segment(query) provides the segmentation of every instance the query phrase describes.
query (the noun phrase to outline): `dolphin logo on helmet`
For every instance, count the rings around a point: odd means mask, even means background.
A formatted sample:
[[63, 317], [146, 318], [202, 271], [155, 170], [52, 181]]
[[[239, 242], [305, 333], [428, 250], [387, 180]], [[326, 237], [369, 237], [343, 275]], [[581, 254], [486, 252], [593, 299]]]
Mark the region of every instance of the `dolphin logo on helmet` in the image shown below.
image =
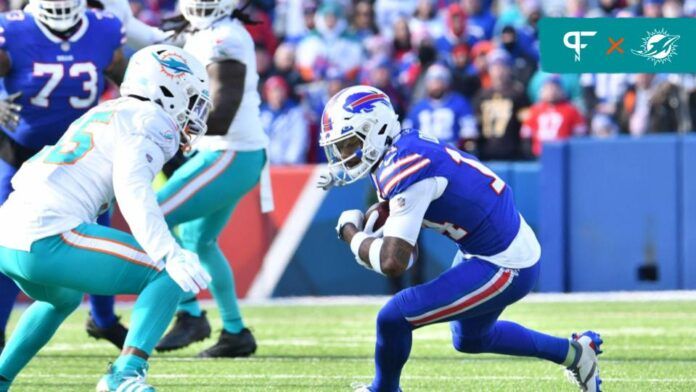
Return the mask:
[[181, 77], [187, 73], [192, 75], [193, 73], [190, 68], [182, 58], [178, 58], [176, 54], [169, 52], [165, 52], [158, 54], [153, 52], [152, 55], [162, 67], [162, 72], [171, 77]]

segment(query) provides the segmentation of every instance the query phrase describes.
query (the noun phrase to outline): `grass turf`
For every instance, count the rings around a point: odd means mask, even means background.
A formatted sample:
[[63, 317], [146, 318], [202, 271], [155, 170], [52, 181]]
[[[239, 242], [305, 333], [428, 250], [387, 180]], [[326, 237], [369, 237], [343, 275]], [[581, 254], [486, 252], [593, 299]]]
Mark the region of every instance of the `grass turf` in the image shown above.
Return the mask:
[[[373, 373], [374, 318], [379, 307], [371, 305], [316, 305], [244, 306], [243, 313], [258, 339], [259, 349], [255, 356], [247, 359], [221, 360], [199, 360], [194, 358], [196, 353], [214, 341], [210, 339], [181, 351], [154, 355], [148, 380], [161, 391], [349, 391], [351, 382], [369, 382]], [[695, 391], [696, 384], [696, 302], [679, 301], [675, 302], [595, 303], [520, 303], [509, 308], [502, 317], [545, 332], [561, 336], [591, 328], [601, 333], [604, 340], [601, 371], [606, 391]], [[447, 325], [436, 325], [415, 331], [412, 355], [403, 372], [402, 386], [405, 391], [575, 391], [574, 387], [566, 382], [560, 366], [539, 360], [491, 355], [465, 355], [452, 350]], [[83, 329], [86, 311], [82, 308], [68, 319], [52, 340], [17, 378], [13, 391], [91, 391], [109, 363], [116, 355], [116, 350], [106, 343], [88, 338]], [[220, 329], [216, 311], [210, 311], [211, 321]], [[18, 316], [15, 311], [12, 326]]]

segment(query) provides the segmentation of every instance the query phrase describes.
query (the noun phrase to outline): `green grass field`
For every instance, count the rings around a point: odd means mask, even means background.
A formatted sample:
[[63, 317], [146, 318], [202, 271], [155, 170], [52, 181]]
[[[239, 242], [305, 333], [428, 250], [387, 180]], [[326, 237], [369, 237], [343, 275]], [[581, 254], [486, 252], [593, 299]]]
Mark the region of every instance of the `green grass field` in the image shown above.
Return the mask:
[[[372, 355], [374, 340], [373, 325], [378, 306], [334, 305], [307, 306], [303, 305], [244, 306], [245, 317], [257, 336], [259, 348], [256, 356], [247, 359], [225, 360], [197, 360], [193, 355], [213, 341], [199, 343], [185, 350], [156, 356], [151, 361], [150, 382], [161, 391], [349, 391], [351, 382], [369, 382], [373, 373]], [[503, 317], [549, 333], [565, 336], [571, 332], [592, 328], [601, 333], [604, 340], [601, 368], [605, 391], [696, 391], [696, 301], [669, 302], [551, 303], [521, 303], [508, 308]], [[574, 391], [559, 366], [539, 360], [487, 355], [464, 355], [452, 350], [447, 325], [439, 325], [416, 330], [412, 355], [404, 371], [402, 387], [407, 391]], [[80, 308], [63, 326], [54, 338], [18, 377], [13, 391], [91, 391], [109, 362], [118, 353], [110, 345], [87, 338], [83, 328], [86, 310]], [[219, 329], [215, 313], [211, 311], [212, 319]]]

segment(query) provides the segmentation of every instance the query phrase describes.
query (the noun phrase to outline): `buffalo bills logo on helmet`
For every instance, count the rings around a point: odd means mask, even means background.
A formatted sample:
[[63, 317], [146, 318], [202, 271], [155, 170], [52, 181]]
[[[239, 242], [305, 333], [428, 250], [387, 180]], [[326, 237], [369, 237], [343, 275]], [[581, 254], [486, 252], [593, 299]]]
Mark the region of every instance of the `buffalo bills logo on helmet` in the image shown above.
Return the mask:
[[345, 104], [343, 105], [343, 109], [349, 112], [357, 114], [357, 113], [370, 112], [374, 109], [376, 103], [381, 102], [391, 107], [388, 97], [384, 94], [370, 91], [361, 92], [351, 95], [345, 100]]

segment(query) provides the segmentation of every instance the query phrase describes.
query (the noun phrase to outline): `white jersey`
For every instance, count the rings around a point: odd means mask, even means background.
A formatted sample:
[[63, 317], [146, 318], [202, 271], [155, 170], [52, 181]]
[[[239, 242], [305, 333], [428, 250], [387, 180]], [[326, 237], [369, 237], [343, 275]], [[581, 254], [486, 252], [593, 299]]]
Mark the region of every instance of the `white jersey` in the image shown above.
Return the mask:
[[33, 242], [46, 237], [66, 232], [84, 223], [91, 223], [116, 200], [135, 238], [153, 260], [162, 260], [179, 248], [169, 231], [151, 187], [152, 179], [179, 148], [179, 133], [173, 119], [156, 104], [131, 98], [121, 98], [96, 106], [74, 122], [55, 146], [47, 146], [31, 159], [24, 163], [12, 180], [14, 191], [0, 209], [0, 245], [14, 249], [29, 251]]
[[253, 40], [240, 21], [226, 17], [207, 28], [190, 34], [186, 38], [184, 49], [189, 52], [205, 66], [215, 62], [231, 59], [239, 61], [246, 66], [246, 74], [242, 101], [226, 135], [218, 136], [204, 136], [196, 143], [195, 149], [248, 151], [264, 149], [268, 144], [268, 138], [262, 127], [259, 108], [261, 101], [258, 91], [259, 77], [256, 68], [256, 60]]

